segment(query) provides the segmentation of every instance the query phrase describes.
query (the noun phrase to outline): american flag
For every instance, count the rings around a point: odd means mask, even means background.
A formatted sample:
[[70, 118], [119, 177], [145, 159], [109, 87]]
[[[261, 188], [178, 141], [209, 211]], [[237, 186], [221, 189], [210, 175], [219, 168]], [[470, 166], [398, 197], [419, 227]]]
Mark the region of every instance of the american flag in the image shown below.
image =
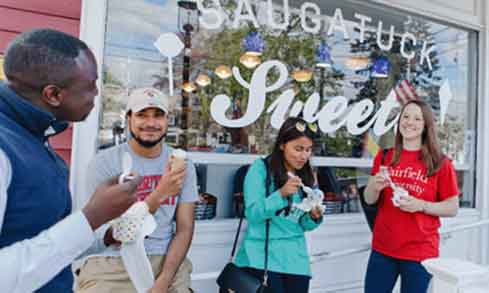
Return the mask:
[[415, 100], [419, 99], [419, 97], [416, 93], [414, 87], [410, 84], [408, 80], [405, 79], [400, 82], [397, 85], [394, 89], [395, 95], [396, 95], [396, 99], [402, 104], [404, 104], [411, 100]]

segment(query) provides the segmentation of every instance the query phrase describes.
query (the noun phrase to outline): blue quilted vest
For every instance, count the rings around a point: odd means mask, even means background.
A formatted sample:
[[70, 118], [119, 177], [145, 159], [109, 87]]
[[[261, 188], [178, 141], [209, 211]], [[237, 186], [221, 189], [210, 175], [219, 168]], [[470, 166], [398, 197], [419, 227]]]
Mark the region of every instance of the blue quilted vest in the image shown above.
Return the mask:
[[[56, 122], [53, 115], [38, 108], [16, 94], [4, 83], [0, 81], [0, 147], [5, 153], [9, 159], [12, 167], [12, 178], [7, 193], [7, 203], [2, 227], [0, 233], [0, 249], [16, 242], [31, 238], [52, 226], [71, 213], [71, 197], [68, 184], [68, 170], [65, 164], [47, 143], [47, 129], [52, 134], [62, 132], [67, 126], [67, 122]], [[73, 278], [70, 265], [68, 266], [44, 286], [36, 292], [56, 293], [61, 292], [72, 292]]]

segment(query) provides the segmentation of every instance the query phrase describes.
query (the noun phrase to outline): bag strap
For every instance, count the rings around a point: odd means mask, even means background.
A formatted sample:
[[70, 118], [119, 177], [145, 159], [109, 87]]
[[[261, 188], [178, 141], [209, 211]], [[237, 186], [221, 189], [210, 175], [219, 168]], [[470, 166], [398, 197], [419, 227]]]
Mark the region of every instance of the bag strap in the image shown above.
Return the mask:
[[[388, 153], [389, 149], [383, 149], [382, 151], [381, 162], [380, 164], [381, 166], [384, 165], [386, 154]], [[382, 193], [384, 191], [381, 191], [381, 195]]]
[[[265, 251], [264, 270], [263, 285], [268, 287], [268, 255], [269, 241], [270, 219], [266, 219], [266, 226], [265, 247]], [[266, 178], [265, 182], [266, 196], [267, 198], [270, 194], [270, 190], [269, 192], [271, 182], [271, 178], [270, 174], [267, 159], [269, 158], [264, 158], [263, 161], [264, 164], [266, 169]]]
[[[268, 257], [269, 235], [270, 221], [268, 218], [266, 221], [265, 251], [265, 259], [264, 270], [263, 285], [267, 286], [268, 280]], [[230, 258], [230, 262], [232, 262], [234, 258], [236, 250], [240, 232], [245, 213], [243, 208], [241, 215], [240, 213], [240, 218], [237, 231], [235, 236], [232, 250]], [[269, 195], [269, 190], [271, 182], [271, 178], [269, 173], [267, 158], [262, 159], [265, 166], [266, 174], [265, 186], [266, 194], [265, 196], [268, 197]]]
[[385, 160], [386, 155], [389, 150], [390, 149], [383, 149], [383, 151], [381, 159], [381, 165], [383, 165]]
[[237, 245], [237, 243], [239, 236], [243, 220], [244, 216], [244, 208], [240, 215], [239, 225], [238, 226], [234, 240], [233, 246], [229, 262], [232, 262], [234, 258]]

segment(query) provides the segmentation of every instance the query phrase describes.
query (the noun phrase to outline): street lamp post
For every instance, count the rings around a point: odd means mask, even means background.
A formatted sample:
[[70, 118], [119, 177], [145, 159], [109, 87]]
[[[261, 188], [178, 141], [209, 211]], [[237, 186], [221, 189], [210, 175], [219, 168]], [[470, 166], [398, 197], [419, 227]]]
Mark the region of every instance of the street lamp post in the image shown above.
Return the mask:
[[[184, 41], [184, 53], [183, 60], [182, 81], [182, 85], [189, 84], [191, 64], [191, 37], [193, 32], [197, 32], [199, 28], [197, 6], [196, 2], [183, 0], [178, 2], [178, 23], [179, 31], [183, 33]], [[189, 116], [191, 112], [190, 101], [190, 96], [191, 92], [182, 87], [181, 93], [182, 97], [181, 106], [182, 109], [180, 125], [182, 132], [180, 143], [180, 147], [187, 150], [188, 142], [187, 131], [189, 127]]]
[[326, 74], [325, 76], [326, 69], [331, 68], [332, 64], [331, 54], [329, 46], [323, 41], [322, 41], [317, 48], [315, 54], [316, 62], [316, 66], [321, 69], [319, 96], [320, 94], [320, 103], [323, 103], [325, 82]]

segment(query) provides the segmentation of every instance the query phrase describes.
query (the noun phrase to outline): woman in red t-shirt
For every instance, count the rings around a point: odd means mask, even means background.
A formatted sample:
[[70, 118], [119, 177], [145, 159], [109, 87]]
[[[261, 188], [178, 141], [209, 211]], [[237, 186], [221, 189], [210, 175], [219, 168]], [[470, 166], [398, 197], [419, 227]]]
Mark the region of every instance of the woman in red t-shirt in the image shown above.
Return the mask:
[[375, 158], [370, 178], [365, 191], [365, 201], [370, 204], [378, 202], [378, 212], [374, 227], [372, 249], [368, 264], [365, 282], [365, 293], [391, 293], [399, 274], [401, 277], [401, 293], [426, 293], [431, 276], [421, 264], [424, 259], [437, 257], [439, 253], [439, 236], [438, 229], [440, 225], [439, 217], [449, 217], [457, 215], [459, 190], [455, 171], [451, 162], [441, 151], [436, 134], [433, 115], [429, 105], [421, 101], [409, 101], [403, 106], [397, 127], [394, 148], [387, 151], [384, 158], [384, 165], [381, 166], [383, 151], [379, 152]]

